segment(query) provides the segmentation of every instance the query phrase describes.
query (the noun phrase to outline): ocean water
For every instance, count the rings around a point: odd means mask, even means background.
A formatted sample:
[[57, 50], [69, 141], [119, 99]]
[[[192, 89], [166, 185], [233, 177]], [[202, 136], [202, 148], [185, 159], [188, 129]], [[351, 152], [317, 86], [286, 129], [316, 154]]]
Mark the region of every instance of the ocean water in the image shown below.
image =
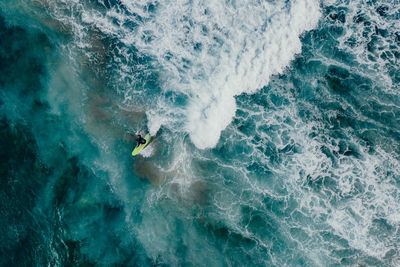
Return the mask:
[[[275, 0], [255, 1], [58, 0], [1, 0], [0, 5], [0, 266], [400, 266], [400, 63], [400, 2], [396, 0]], [[153, 142], [137, 157], [130, 156], [135, 143], [133, 134], [152, 133]]]

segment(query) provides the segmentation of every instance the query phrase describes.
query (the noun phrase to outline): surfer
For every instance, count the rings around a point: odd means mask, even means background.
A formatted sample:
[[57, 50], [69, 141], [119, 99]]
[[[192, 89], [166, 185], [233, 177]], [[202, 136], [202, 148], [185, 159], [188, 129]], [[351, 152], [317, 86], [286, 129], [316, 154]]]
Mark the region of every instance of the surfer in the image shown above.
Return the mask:
[[147, 133], [144, 139], [139, 133], [136, 137], [137, 145], [132, 152], [132, 156], [136, 156], [137, 155], [149, 144], [151, 137], [151, 135]]
[[146, 142], [146, 139], [142, 138], [140, 134], [138, 134], [136, 140], [138, 143], [138, 145], [143, 144], [147, 143]]

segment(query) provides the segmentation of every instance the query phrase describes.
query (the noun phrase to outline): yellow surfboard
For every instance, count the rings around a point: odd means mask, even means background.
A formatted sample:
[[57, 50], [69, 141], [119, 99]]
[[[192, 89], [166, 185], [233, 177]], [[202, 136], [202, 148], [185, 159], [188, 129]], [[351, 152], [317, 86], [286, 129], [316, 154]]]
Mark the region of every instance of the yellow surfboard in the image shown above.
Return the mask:
[[151, 137], [151, 135], [149, 134], [147, 134], [144, 139], [146, 140], [146, 143], [144, 144], [140, 144], [136, 146], [132, 152], [132, 156], [136, 156], [137, 155], [149, 144]]

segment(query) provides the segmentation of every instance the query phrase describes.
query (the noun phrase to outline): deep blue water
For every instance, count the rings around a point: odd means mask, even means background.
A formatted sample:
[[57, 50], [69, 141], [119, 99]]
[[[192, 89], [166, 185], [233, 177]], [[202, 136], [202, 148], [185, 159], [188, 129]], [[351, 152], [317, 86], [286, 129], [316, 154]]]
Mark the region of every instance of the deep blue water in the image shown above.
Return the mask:
[[[293, 1], [190, 1], [118, 0], [50, 1], [2, 0], [0, 6], [0, 266], [400, 266], [400, 41], [400, 3], [396, 1], [297, 0]], [[153, 142], [136, 159], [130, 155], [134, 144], [134, 133], [152, 133]]]

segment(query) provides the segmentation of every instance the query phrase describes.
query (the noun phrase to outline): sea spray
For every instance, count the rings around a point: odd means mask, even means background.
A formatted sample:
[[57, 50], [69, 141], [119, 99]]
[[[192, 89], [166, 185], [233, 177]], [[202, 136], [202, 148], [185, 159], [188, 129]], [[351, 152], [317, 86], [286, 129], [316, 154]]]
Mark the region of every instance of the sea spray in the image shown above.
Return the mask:
[[[9, 60], [2, 67], [1, 90], [1, 131], [6, 160], [1, 173], [7, 173], [4, 180], [2, 233], [8, 237], [0, 242], [3, 264], [22, 265], [27, 262], [39, 265], [119, 264], [128, 266], [179, 265], [320, 266], [333, 265], [398, 266], [400, 257], [398, 253], [399, 233], [399, 155], [398, 40], [396, 32], [398, 6], [390, 2], [340, 1], [289, 1], [236, 3], [129, 1], [26, 1], [0, 2], [1, 15], [5, 22], [1, 25], [0, 56]], [[148, 131], [154, 133], [152, 147], [144, 156], [131, 157], [135, 133]]]
[[[88, 42], [79, 37], [88, 34], [84, 27], [95, 27], [107, 36], [120, 39], [122, 46], [117, 48], [113, 54], [119, 57], [115, 62], [120, 66], [116, 77], [127, 82], [129, 86], [118, 84], [119, 90], [123, 92], [125, 103], [131, 106], [141, 104], [137, 99], [145, 102], [149, 119], [148, 126], [154, 136], [162, 125], [176, 131], [185, 131], [189, 133], [192, 141], [199, 148], [210, 148], [217, 144], [221, 132], [231, 122], [236, 110], [234, 96], [244, 93], [253, 93], [268, 84], [270, 76], [281, 72], [301, 50], [300, 35], [316, 26], [320, 15], [319, 5], [317, 1], [300, 0], [291, 2], [278, 1], [271, 3], [250, 2], [241, 4], [233, 3], [224, 4], [205, 1], [197, 3], [190, 3], [186, 1], [154, 3], [150, 1], [139, 2], [121, 1], [121, 5], [113, 6], [105, 12], [84, 4], [70, 3], [60, 11], [76, 9], [77, 13], [54, 12], [55, 18], [66, 23], [68, 18], [80, 22], [83, 26], [75, 26], [79, 43]], [[144, 98], [138, 87], [143, 82], [143, 78], [135, 74], [137, 66], [132, 66], [131, 61], [120, 60], [132, 56], [132, 46], [151, 60], [147, 64], [159, 70], [159, 79], [160, 93], [149, 99]], [[154, 88], [144, 89], [148, 95]]]

